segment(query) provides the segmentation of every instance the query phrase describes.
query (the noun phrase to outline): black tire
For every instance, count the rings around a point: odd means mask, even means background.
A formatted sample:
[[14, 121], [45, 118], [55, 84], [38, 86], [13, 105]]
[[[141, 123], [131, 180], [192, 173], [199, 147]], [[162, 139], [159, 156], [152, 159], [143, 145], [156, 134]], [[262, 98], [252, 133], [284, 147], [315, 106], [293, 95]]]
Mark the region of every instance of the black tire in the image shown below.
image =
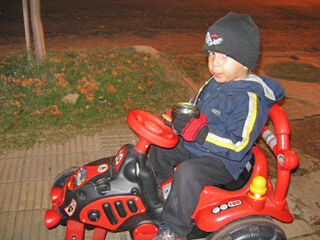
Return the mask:
[[286, 240], [287, 238], [284, 232], [270, 217], [266, 216], [262, 216], [250, 216], [242, 218], [228, 224], [216, 232], [210, 234], [206, 239], [213, 240]]
[[54, 187], [63, 188], [66, 181], [67, 182], [71, 176], [78, 168], [79, 167], [72, 167], [70, 168], [65, 170], [59, 173], [54, 180], [53, 188]]

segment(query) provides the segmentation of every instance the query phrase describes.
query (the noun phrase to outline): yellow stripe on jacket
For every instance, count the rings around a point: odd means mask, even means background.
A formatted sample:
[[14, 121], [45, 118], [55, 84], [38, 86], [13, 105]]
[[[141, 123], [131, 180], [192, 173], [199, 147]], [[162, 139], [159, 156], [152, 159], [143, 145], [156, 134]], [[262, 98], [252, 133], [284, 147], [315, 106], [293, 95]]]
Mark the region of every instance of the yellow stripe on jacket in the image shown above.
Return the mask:
[[253, 129], [257, 116], [257, 95], [254, 93], [248, 92], [249, 98], [249, 108], [247, 117], [245, 122], [244, 125], [242, 133], [242, 141], [238, 141], [237, 143], [233, 143], [231, 139], [221, 137], [209, 132], [205, 140], [206, 141], [221, 147], [227, 148], [236, 151], [234, 152], [239, 152], [245, 148], [248, 144], [249, 143], [250, 135]]

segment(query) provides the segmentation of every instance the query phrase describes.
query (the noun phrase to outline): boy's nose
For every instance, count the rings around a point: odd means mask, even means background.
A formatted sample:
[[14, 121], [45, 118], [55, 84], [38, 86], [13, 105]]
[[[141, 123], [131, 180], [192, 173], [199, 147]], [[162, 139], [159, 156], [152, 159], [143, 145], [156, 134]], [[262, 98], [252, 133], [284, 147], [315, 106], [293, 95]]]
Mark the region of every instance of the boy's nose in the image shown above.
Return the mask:
[[217, 57], [216, 56], [213, 60], [213, 66], [219, 66], [220, 64], [218, 60], [217, 61]]
[[213, 67], [216, 71], [220, 69], [222, 65], [221, 60], [218, 59], [220, 58], [215, 57], [212, 62]]
[[224, 60], [224, 55], [220, 53], [216, 53], [214, 57], [213, 58], [213, 65], [218, 66], [222, 65], [224, 63], [225, 59]]

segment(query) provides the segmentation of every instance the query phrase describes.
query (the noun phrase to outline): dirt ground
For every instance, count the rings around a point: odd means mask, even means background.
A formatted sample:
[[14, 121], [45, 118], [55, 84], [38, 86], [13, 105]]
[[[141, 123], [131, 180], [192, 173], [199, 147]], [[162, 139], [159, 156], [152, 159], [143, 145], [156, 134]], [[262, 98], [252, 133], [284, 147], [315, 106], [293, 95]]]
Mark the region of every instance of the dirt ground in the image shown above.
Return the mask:
[[[45, 35], [47, 49], [66, 49], [100, 47], [114, 47], [140, 45], [148, 45], [158, 50], [178, 55], [200, 55], [206, 30], [216, 20], [230, 11], [241, 13], [247, 13], [252, 16], [259, 27], [261, 32], [262, 55], [272, 52], [287, 52], [289, 57], [293, 52], [298, 56], [302, 55], [309, 56], [319, 56], [320, 50], [320, 4], [318, 0], [293, 0], [289, 1], [281, 0], [271, 0], [267, 1], [253, 0], [244, 1], [238, 0], [221, 1], [207, 0], [178, 0], [174, 1], [166, 0], [157, 1], [133, 0], [120, 0], [116, 1], [106, 0], [47, 0], [41, 2], [41, 12]], [[24, 33], [21, 0], [0, 1], [0, 53], [4, 54], [24, 50]], [[292, 137], [292, 146], [320, 160], [320, 150], [319, 136], [320, 116], [316, 115], [303, 119], [296, 119], [291, 121]]]
[[[290, 126], [292, 130], [291, 139], [291, 146], [295, 149], [311, 156], [318, 160], [313, 164], [312, 169], [320, 169], [320, 141], [319, 137], [320, 129], [320, 116], [318, 115], [316, 116], [308, 117], [304, 119], [299, 119], [290, 121]], [[303, 158], [300, 157], [300, 161], [303, 161]]]

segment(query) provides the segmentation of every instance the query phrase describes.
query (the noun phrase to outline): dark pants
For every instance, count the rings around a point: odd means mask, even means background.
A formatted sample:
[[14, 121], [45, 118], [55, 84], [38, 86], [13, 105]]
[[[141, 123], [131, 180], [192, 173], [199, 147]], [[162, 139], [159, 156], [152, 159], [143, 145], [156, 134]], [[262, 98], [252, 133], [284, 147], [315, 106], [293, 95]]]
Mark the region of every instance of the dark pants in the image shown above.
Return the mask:
[[192, 215], [198, 202], [200, 193], [205, 186], [211, 185], [226, 184], [233, 179], [231, 175], [220, 160], [206, 156], [192, 159], [187, 151], [184, 147], [182, 139], [180, 140], [176, 147], [171, 149], [166, 149], [152, 145], [150, 152], [150, 160], [153, 168], [156, 174], [158, 183], [160, 184], [171, 178], [173, 174], [173, 167], [178, 164], [181, 163], [174, 174], [174, 176], [170, 193], [165, 204], [162, 216], [162, 220], [168, 222], [173, 230], [177, 235], [182, 237], [186, 236], [192, 229], [191, 215]]

